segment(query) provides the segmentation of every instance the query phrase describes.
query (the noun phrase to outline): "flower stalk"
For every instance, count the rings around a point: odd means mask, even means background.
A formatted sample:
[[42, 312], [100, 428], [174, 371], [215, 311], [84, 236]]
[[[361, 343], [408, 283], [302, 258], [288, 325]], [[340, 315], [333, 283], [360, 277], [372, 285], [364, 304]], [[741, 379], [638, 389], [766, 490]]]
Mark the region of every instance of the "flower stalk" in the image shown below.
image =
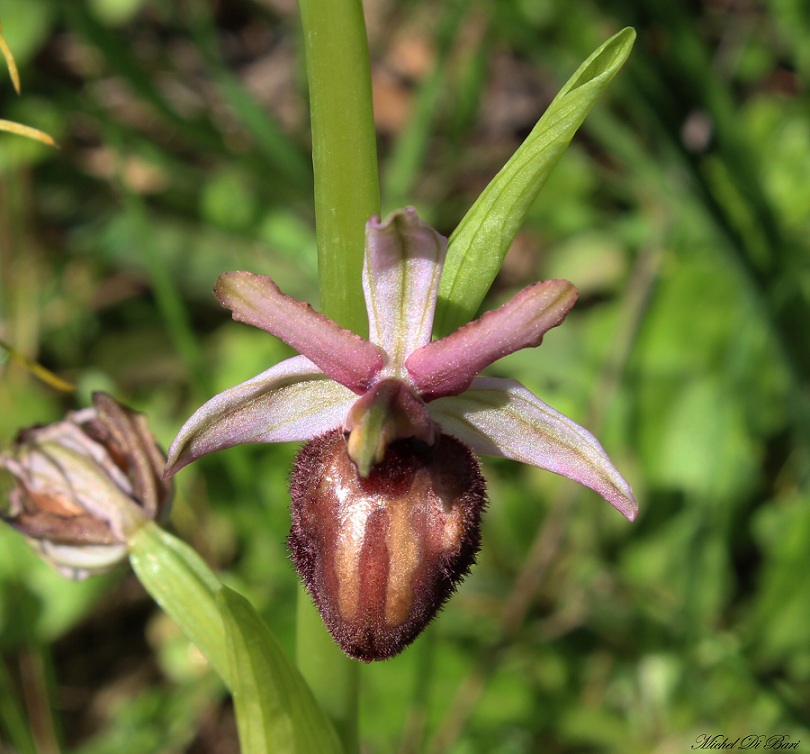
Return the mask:
[[[321, 306], [321, 312], [355, 333], [365, 334], [367, 326], [361, 288], [365, 221], [380, 211], [379, 183], [367, 37], [361, 0], [299, 0], [310, 97], [316, 224]], [[300, 588], [297, 618], [297, 663], [322, 708], [335, 725], [347, 754], [358, 750], [358, 707], [359, 665], [345, 657], [332, 642], [306, 592]]]
[[303, 31], [310, 105], [313, 153], [314, 191], [321, 311], [348, 329], [363, 335], [366, 327], [360, 280], [363, 258], [363, 239], [365, 222], [380, 211], [379, 183], [368, 49], [362, 3], [358, 0], [299, 0]]

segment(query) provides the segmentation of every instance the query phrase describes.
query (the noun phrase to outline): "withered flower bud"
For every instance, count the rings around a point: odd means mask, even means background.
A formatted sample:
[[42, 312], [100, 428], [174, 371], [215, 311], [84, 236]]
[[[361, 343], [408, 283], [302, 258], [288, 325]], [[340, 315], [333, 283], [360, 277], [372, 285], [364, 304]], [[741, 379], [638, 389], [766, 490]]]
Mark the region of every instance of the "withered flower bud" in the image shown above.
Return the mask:
[[158, 448], [143, 415], [126, 408], [104, 393], [94, 393], [92, 407], [69, 413], [64, 420], [49, 425], [22, 430], [11, 449], [0, 455], [0, 464], [14, 476], [16, 483], [9, 496], [9, 509], [1, 515], [4, 520], [23, 534], [43, 558], [65, 576], [78, 579], [109, 570], [126, 557], [126, 539], [147, 520], [164, 520], [170, 511], [173, 488], [170, 481], [161, 478], [165, 457]]
[[292, 528], [288, 543], [297, 569], [333, 637], [347, 655], [365, 661], [392, 658], [415, 639], [443, 605], [474, 562], [480, 543], [480, 518], [486, 503], [485, 486], [476, 457], [462, 442], [442, 434], [433, 446], [414, 440], [395, 440], [366, 477], [361, 477], [348, 452], [342, 431], [332, 431], [306, 444], [298, 454], [292, 476]]

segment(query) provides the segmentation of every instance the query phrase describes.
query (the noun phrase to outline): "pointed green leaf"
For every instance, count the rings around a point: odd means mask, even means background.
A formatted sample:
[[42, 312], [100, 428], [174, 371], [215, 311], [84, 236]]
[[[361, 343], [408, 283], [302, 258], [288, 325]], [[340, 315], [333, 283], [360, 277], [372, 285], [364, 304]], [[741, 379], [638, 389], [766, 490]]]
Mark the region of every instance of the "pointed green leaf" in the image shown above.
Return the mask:
[[320, 754], [340, 754], [342, 749], [334, 729], [318, 707], [306, 682], [247, 600], [225, 586], [216, 594], [225, 628], [233, 696], [242, 754], [307, 754], [314, 751]]
[[526, 214], [552, 171], [597, 98], [627, 59], [635, 38], [635, 31], [628, 27], [611, 37], [584, 62], [559, 93], [525, 141], [485, 189], [451, 236], [443, 275], [441, 280], [436, 325], [438, 334], [445, 334], [472, 319], [499, 270], [505, 255]]
[[229, 687], [229, 667], [222, 621], [215, 594], [222, 584], [194, 550], [150, 521], [128, 540], [130, 562], [141, 583], [161, 608], [177, 623], [186, 635], [200, 650]]
[[335, 731], [318, 707], [306, 682], [281, 648], [268, 628], [246, 600], [223, 585], [192, 548], [150, 522], [129, 539], [130, 561], [138, 578], [153, 598], [178, 624], [190, 640], [200, 649], [229, 688], [234, 698], [242, 754], [304, 754], [315, 751], [325, 754], [341, 754], [342, 750]]

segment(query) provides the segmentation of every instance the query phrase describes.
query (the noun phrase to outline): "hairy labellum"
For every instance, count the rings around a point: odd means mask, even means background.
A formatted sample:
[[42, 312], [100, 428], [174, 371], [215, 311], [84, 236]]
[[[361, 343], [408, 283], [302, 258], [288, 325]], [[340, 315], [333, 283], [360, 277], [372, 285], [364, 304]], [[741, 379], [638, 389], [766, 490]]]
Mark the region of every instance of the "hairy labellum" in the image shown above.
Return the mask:
[[392, 658], [419, 635], [468, 572], [480, 544], [480, 517], [486, 503], [485, 484], [475, 455], [457, 439], [442, 434], [432, 446], [409, 440], [396, 441], [388, 447], [383, 461], [373, 466], [367, 478], [361, 477], [349, 456], [342, 432], [335, 430], [310, 441], [298, 454], [292, 478], [292, 530], [288, 541], [294, 563], [333, 637], [347, 655], [365, 661]]

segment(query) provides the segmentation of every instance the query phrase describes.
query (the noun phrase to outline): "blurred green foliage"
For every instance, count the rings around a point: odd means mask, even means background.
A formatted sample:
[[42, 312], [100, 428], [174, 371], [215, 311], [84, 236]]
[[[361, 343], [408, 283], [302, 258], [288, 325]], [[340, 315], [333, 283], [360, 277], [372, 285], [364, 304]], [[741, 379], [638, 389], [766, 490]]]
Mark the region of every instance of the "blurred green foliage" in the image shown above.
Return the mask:
[[[568, 277], [583, 293], [574, 313], [537, 351], [517, 353], [495, 366], [594, 431], [636, 489], [642, 513], [632, 526], [591, 493], [546, 473], [499, 461], [486, 462], [491, 498], [479, 564], [439, 619], [400, 658], [363, 669], [362, 736], [368, 753], [687, 752], [700, 734], [786, 734], [810, 747], [810, 335], [810, 216], [806, 178], [810, 169], [810, 17], [806, 0], [690, 4], [637, 0], [486, 0], [369, 2], [367, 6], [385, 202], [410, 202], [447, 235], [583, 58], [625, 24], [639, 32], [631, 59], [600, 101], [530, 212], [485, 306], [542, 277]], [[60, 151], [0, 133], [0, 338], [79, 386], [76, 397], [55, 393], [10, 359], [0, 364], [0, 440], [7, 443], [22, 426], [54, 420], [102, 387], [146, 414], [164, 446], [201, 401], [289, 355], [286, 347], [231, 321], [210, 293], [219, 272], [241, 268], [269, 274], [289, 293], [316, 303], [317, 287], [306, 110], [297, 19], [293, 3], [11, 0], [0, 7], [5, 34], [21, 68], [22, 96], [0, 75], [0, 115], [50, 132]], [[0, 530], [0, 752], [67, 751], [79, 754], [236, 751], [234, 721], [223, 691], [129, 574], [69, 585], [38, 562], [12, 531]], [[233, 448], [181, 472], [173, 528], [257, 608], [291, 650], [296, 582], [283, 545], [288, 527], [286, 481], [294, 447]]]

